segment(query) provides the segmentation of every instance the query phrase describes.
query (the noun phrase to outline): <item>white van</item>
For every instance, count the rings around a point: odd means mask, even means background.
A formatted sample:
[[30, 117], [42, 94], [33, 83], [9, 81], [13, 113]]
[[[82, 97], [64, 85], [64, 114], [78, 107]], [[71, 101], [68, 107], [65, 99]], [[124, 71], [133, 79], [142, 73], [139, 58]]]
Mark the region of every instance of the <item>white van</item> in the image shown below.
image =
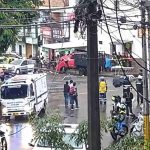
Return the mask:
[[45, 111], [47, 103], [48, 103], [48, 92], [46, 78], [46, 74], [33, 74], [29, 75], [28, 74], [24, 75], [17, 75], [7, 80], [1, 87], [1, 95], [2, 111], [2, 115], [3, 117], [18, 116], [27, 116], [32, 113], [38, 113], [42, 110], [44, 110]]

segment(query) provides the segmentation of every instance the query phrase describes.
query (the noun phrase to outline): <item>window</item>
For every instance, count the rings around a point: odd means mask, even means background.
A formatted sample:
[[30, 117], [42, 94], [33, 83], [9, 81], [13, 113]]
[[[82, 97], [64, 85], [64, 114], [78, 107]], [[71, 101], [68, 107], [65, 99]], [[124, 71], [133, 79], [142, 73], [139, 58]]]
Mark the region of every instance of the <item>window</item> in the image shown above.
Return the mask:
[[23, 66], [27, 65], [27, 61], [26, 60], [22, 62], [21, 66]]
[[22, 62], [22, 60], [20, 59], [16, 60], [14, 60], [14, 61], [10, 63], [13, 65], [20, 65]]
[[28, 60], [28, 64], [36, 64], [36, 61], [34, 60]]
[[1, 95], [2, 99], [12, 99], [23, 98], [27, 97], [27, 90], [28, 86], [26, 85], [14, 85], [12, 86], [3, 86], [1, 89]]

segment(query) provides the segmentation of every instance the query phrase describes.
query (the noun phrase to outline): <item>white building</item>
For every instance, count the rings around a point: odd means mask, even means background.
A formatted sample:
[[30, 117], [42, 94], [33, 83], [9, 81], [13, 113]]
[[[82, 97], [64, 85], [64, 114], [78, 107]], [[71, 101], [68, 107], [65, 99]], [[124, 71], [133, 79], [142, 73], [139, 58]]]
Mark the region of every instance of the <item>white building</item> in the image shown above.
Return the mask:
[[[124, 1], [119, 2], [119, 7], [117, 13], [118, 19], [120, 20], [122, 16], [126, 17], [127, 21], [126, 23], [121, 23], [119, 20], [119, 22], [121, 25], [121, 38], [118, 31], [117, 18], [116, 20], [115, 2], [114, 0], [108, 0], [110, 1], [105, 1], [104, 5], [104, 9], [110, 33], [113, 40], [113, 42], [115, 46], [113, 47], [106, 27], [104, 15], [102, 15], [102, 22], [98, 23], [98, 51], [103, 51], [107, 54], [113, 54], [114, 49], [116, 50], [118, 54], [123, 55], [129, 55], [125, 49], [124, 43], [125, 44], [129, 51], [130, 50], [133, 57], [137, 58], [142, 57], [142, 53], [141, 38], [139, 38], [141, 33], [139, 31], [141, 30], [135, 30], [133, 29], [133, 25], [139, 21], [140, 21], [140, 12], [139, 8], [128, 6], [128, 5], [124, 3]], [[74, 31], [74, 21], [71, 20], [74, 18], [74, 8], [70, 9], [59, 10], [59, 14], [63, 16], [60, 21], [70, 21], [70, 29], [66, 26], [64, 25], [63, 29], [60, 35], [58, 36], [62, 36], [61, 40], [63, 37], [67, 37], [66, 40], [55, 41], [54, 43], [52, 42], [43, 41], [43, 45], [40, 48], [41, 51], [47, 51], [56, 50], [56, 52], [60, 50], [65, 49], [77, 48], [82, 47], [86, 49], [87, 43], [87, 37], [86, 30], [83, 37], [81, 37], [80, 33], [78, 33], [74, 34], [73, 29]], [[35, 29], [34, 26], [31, 30], [32, 36], [28, 37], [26, 37], [26, 44], [21, 40], [20, 39], [16, 45], [16, 52], [19, 53], [22, 49], [22, 55], [28, 57], [31, 52], [32, 52], [33, 57], [37, 48], [34, 45], [37, 39], [33, 36], [35, 36]], [[69, 0], [69, 7], [75, 6], [78, 1], [79, 0]], [[48, 31], [45, 28], [44, 32], [50, 36]], [[28, 47], [32, 48], [32, 50], [28, 51]], [[123, 43], [122, 41], [123, 38]]]

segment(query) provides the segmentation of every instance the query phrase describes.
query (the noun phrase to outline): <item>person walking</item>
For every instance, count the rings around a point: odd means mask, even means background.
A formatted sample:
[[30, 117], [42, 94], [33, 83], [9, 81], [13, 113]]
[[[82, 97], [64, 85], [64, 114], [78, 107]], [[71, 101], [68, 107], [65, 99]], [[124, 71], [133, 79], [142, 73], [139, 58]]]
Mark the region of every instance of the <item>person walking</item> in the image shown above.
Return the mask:
[[132, 105], [133, 93], [132, 94], [131, 90], [129, 86], [126, 91], [126, 92], [123, 93], [123, 98], [125, 98], [126, 110], [126, 115], [129, 116], [129, 114], [133, 115], [132, 109]]
[[99, 82], [99, 97], [100, 103], [104, 102], [105, 105], [106, 103], [106, 98], [107, 88], [107, 84], [104, 78], [105, 77], [100, 77]]
[[140, 99], [142, 104], [143, 102], [143, 85], [142, 76], [140, 75], [139, 74], [138, 79], [136, 82], [137, 98], [137, 105], [139, 105], [140, 101], [139, 101]]
[[73, 97], [76, 107], [77, 110], [79, 108], [78, 103], [78, 95], [77, 91], [76, 82], [73, 83], [74, 89]]
[[66, 81], [66, 83], [64, 85], [64, 94], [65, 104], [65, 108], [69, 107], [68, 106], [69, 96], [70, 87], [68, 81]]

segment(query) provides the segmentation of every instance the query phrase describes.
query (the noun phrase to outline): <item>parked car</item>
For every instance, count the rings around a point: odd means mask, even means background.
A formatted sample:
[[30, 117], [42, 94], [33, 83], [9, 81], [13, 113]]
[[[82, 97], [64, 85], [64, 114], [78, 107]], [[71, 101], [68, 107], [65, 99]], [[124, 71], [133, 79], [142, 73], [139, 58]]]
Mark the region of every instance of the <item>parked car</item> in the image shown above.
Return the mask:
[[[86, 150], [86, 148], [84, 144], [78, 145], [76, 145], [75, 141], [72, 139], [70, 139], [71, 134], [75, 132], [75, 131], [78, 126], [77, 124], [63, 124], [65, 132], [65, 136], [63, 137], [63, 141], [67, 144], [71, 145], [72, 146], [74, 150]], [[37, 140], [39, 139], [35, 140], [37, 141], [31, 140], [31, 143], [28, 144], [34, 148], [31, 150], [54, 150], [57, 148], [51, 148], [50, 145], [47, 144], [49, 143], [43, 140]]]
[[35, 64], [36, 64], [35, 60], [27, 59], [17, 59], [19, 60], [15, 60], [9, 64], [8, 69], [7, 67], [8, 72], [19, 74], [31, 72], [34, 72]]

